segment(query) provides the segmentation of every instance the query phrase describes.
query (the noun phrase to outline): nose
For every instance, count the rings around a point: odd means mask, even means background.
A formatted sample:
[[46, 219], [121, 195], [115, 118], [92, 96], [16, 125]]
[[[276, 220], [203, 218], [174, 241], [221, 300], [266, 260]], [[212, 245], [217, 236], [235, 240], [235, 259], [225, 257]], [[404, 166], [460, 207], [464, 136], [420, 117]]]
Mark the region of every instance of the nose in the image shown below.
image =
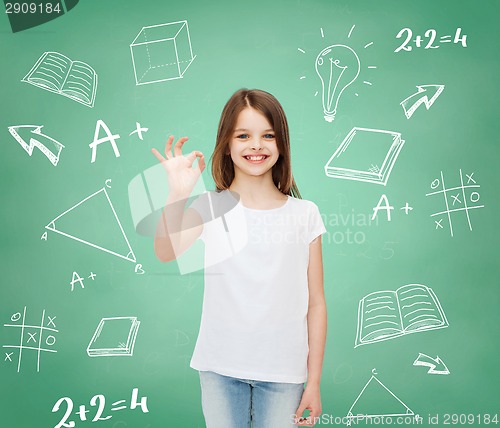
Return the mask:
[[258, 138], [252, 138], [251, 143], [251, 148], [254, 150], [261, 150], [263, 146], [261, 139], [257, 137]]

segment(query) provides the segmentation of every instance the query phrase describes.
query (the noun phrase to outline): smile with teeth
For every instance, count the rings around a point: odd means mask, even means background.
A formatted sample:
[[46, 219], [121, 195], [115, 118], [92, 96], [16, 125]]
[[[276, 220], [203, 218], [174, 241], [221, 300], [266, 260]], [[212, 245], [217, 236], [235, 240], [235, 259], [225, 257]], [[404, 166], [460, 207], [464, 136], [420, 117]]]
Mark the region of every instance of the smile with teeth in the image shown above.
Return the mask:
[[269, 155], [248, 155], [243, 157], [245, 158], [245, 159], [251, 162], [260, 162], [265, 160], [268, 156]]

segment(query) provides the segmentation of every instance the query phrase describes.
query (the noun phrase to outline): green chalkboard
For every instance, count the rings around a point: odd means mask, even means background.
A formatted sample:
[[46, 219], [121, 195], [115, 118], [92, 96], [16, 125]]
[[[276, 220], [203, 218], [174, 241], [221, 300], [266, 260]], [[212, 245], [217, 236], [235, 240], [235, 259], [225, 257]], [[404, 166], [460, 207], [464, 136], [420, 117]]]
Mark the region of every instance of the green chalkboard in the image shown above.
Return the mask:
[[[358, 414], [372, 415], [371, 424], [498, 424], [500, 372], [498, 363], [500, 312], [498, 269], [499, 155], [499, 1], [364, 1], [330, 0], [260, 1], [86, 1], [37, 2], [30, 17], [29, 4], [7, 3], [0, 19], [1, 87], [0, 109], [1, 182], [0, 395], [0, 426], [21, 428], [73, 426], [78, 427], [204, 427], [198, 373], [189, 367], [200, 321], [203, 292], [203, 269], [157, 261], [147, 220], [166, 189], [151, 148], [162, 148], [168, 135], [189, 136], [186, 147], [211, 155], [221, 111], [230, 94], [242, 87], [268, 90], [282, 102], [290, 125], [293, 173], [302, 196], [317, 203], [328, 231], [323, 237], [325, 288], [329, 317], [322, 383], [323, 425], [368, 422], [354, 418]], [[397, 312], [392, 330], [384, 329], [371, 310]], [[202, 174], [201, 191], [214, 189], [209, 166]]]

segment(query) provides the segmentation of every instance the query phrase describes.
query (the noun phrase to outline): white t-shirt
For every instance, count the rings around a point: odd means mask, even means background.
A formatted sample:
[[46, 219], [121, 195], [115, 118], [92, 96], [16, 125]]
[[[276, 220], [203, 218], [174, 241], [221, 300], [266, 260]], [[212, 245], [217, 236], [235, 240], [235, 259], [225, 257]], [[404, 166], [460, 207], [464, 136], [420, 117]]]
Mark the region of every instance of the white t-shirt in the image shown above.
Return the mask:
[[[225, 232], [233, 243], [244, 242], [229, 256], [223, 257], [221, 262], [205, 264], [205, 286], [200, 330], [190, 365], [194, 369], [213, 372], [237, 378], [284, 383], [304, 383], [307, 379], [308, 335], [307, 328], [309, 243], [326, 231], [317, 206], [312, 202], [288, 196], [287, 202], [280, 207], [268, 210], [257, 210], [244, 207], [240, 201], [230, 210], [234, 218], [245, 219], [237, 222], [224, 221]], [[197, 198], [190, 207], [197, 210], [205, 221], [201, 238], [205, 244], [205, 260], [227, 241], [227, 237], [221, 236], [220, 227], [210, 219], [218, 216], [217, 211], [218, 202], [230, 199], [233, 193], [226, 190], [219, 193], [211, 193], [213, 202], [209, 215]]]

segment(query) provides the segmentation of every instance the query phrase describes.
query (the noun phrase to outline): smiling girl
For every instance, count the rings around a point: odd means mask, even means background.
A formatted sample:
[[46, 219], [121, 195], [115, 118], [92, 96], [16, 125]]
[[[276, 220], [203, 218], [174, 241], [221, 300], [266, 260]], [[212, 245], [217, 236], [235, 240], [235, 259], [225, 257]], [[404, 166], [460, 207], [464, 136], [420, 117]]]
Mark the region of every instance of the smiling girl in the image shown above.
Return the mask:
[[[215, 254], [222, 245], [222, 237], [211, 232], [210, 215], [214, 213], [213, 204], [224, 205], [224, 200], [236, 200], [235, 210], [239, 209], [244, 220], [243, 228], [245, 243], [240, 249], [217, 263], [205, 267], [205, 288], [200, 329], [190, 366], [199, 371], [202, 394], [202, 406], [207, 428], [279, 428], [314, 425], [321, 414], [320, 382], [326, 335], [327, 316], [323, 285], [323, 271], [321, 235], [326, 231], [317, 206], [312, 202], [302, 199], [292, 176], [288, 125], [282, 106], [272, 95], [264, 91], [242, 89], [233, 94], [223, 109], [212, 159], [212, 174], [217, 188], [211, 199], [210, 209], [206, 208], [202, 198], [197, 198], [186, 210], [186, 202], [205, 166], [204, 155], [197, 150], [183, 156], [182, 147], [188, 138], [180, 138], [172, 148], [174, 137], [170, 135], [163, 156], [153, 148], [154, 153], [166, 169], [170, 191], [155, 239], [155, 252], [161, 261], [172, 261], [199, 238], [204, 241], [206, 254]], [[305, 409], [310, 411], [309, 417], [302, 418]], [[192, 165], [198, 157], [197, 167]]]

